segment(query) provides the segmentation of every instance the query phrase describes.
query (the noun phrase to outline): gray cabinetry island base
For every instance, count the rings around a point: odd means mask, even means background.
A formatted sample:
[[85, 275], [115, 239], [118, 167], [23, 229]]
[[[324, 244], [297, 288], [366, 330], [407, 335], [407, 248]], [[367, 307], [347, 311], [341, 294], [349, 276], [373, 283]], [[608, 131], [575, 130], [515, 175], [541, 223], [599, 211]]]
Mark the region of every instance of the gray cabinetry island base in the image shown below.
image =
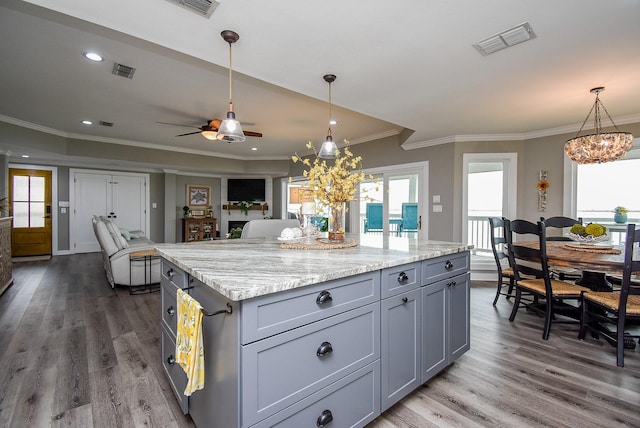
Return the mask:
[[[157, 247], [162, 257], [162, 349], [163, 367], [176, 397], [198, 427], [362, 427], [444, 368], [469, 349], [469, 245], [379, 237], [379, 241], [361, 240], [358, 247], [334, 251], [312, 251], [281, 249], [276, 239], [256, 239], [188, 244], [164, 244]], [[182, 395], [187, 381], [185, 373], [174, 361], [176, 326], [176, 292], [178, 288], [185, 290], [210, 313], [227, 308], [231, 309], [203, 319], [205, 358], [205, 387], [188, 397]]]

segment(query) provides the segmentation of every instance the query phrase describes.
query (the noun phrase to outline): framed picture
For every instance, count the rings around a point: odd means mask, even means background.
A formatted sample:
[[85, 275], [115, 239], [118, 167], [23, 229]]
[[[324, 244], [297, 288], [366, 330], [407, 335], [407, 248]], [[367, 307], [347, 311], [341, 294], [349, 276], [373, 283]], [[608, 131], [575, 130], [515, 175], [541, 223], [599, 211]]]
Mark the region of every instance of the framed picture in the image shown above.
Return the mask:
[[187, 185], [187, 189], [186, 196], [187, 205], [192, 208], [205, 208], [210, 205], [211, 191], [211, 187], [202, 185]]

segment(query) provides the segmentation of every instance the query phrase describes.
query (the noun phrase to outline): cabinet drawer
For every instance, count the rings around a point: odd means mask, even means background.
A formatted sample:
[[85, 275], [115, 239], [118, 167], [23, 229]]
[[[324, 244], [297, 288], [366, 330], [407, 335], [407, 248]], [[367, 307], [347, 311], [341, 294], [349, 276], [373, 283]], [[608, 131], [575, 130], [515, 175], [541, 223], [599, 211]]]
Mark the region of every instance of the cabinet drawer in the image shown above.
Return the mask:
[[378, 359], [380, 354], [379, 338], [380, 334], [380, 306], [376, 303], [352, 310], [243, 347], [242, 356], [243, 426], [249, 426], [280, 411], [311, 394], [316, 392], [352, 372]]
[[379, 300], [380, 292], [380, 272], [376, 271], [289, 291], [243, 301], [241, 313], [242, 333], [241, 343], [245, 344], [289, 330]]
[[172, 389], [179, 403], [184, 414], [188, 414], [188, 397], [183, 394], [187, 384], [187, 377], [184, 371], [175, 360], [175, 341], [164, 325], [162, 327], [162, 364]]
[[161, 279], [161, 297], [162, 319], [166, 327], [175, 339], [177, 328], [177, 295], [176, 293], [178, 288], [164, 277]]
[[179, 288], [187, 288], [188, 275], [181, 269], [169, 262], [163, 259], [162, 262], [162, 278], [170, 282]]
[[423, 261], [422, 264], [423, 285], [433, 283], [437, 281], [467, 272], [470, 268], [469, 263], [469, 251], [466, 252], [453, 254]]
[[327, 427], [362, 427], [373, 420], [380, 414], [379, 403], [379, 360], [341, 379], [333, 384], [293, 405], [273, 416], [257, 424], [252, 428], [293, 428], [321, 426], [322, 421], [327, 422], [331, 417], [332, 421]]
[[421, 280], [421, 262], [412, 263], [382, 270], [381, 285], [382, 299], [408, 291], [419, 288], [422, 285]]

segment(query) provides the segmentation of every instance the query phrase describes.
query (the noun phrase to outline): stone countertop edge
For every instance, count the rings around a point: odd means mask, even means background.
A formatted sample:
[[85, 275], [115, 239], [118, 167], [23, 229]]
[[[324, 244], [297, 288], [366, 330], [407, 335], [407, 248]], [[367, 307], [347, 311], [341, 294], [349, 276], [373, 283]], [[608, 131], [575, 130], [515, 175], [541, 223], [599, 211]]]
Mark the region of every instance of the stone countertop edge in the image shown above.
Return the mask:
[[283, 249], [275, 238], [265, 238], [222, 240], [204, 242], [169, 244], [157, 244], [156, 249], [161, 256], [225, 297], [233, 301], [240, 301], [265, 295], [369, 272], [470, 250], [474, 245], [439, 241], [421, 241], [390, 237], [365, 238], [355, 235], [356, 239], [360, 238], [358, 246], [344, 249], [316, 250]]

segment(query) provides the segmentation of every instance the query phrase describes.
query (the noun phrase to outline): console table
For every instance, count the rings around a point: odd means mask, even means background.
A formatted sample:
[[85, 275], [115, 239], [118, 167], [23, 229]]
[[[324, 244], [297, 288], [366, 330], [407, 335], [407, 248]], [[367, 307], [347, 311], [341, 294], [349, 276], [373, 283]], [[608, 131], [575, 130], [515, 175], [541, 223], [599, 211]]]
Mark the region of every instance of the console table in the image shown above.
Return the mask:
[[182, 218], [182, 229], [183, 233], [182, 238], [182, 242], [190, 242], [207, 240], [211, 240], [215, 239], [217, 230], [216, 218]]
[[[275, 238], [215, 241], [189, 244], [161, 244], [156, 247], [162, 258], [162, 363], [176, 397], [197, 426], [251, 427], [364, 426], [385, 410], [449, 365], [469, 349], [469, 245], [463, 244], [361, 235], [357, 247], [327, 251], [283, 249]], [[175, 363], [176, 293], [178, 288], [185, 290], [202, 305], [208, 315], [203, 318], [205, 357], [205, 388], [186, 397], [183, 393], [187, 380], [184, 371]]]

